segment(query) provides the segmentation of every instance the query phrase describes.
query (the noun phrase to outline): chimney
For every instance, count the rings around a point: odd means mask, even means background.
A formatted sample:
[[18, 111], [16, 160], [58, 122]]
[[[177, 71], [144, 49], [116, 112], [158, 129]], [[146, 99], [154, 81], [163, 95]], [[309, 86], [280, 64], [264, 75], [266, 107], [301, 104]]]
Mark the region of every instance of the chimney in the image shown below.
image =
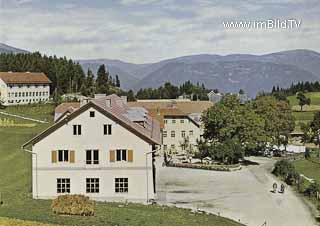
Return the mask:
[[90, 102], [91, 98], [85, 97], [87, 98], [80, 98], [80, 107], [81, 107], [86, 104]]
[[112, 99], [106, 99], [106, 107], [112, 108], [110, 107], [112, 107], [111, 100]]
[[127, 96], [121, 96], [121, 98], [123, 101], [123, 103], [127, 105]]
[[95, 94], [94, 97], [94, 99], [99, 99], [107, 96], [105, 95], [107, 94]]

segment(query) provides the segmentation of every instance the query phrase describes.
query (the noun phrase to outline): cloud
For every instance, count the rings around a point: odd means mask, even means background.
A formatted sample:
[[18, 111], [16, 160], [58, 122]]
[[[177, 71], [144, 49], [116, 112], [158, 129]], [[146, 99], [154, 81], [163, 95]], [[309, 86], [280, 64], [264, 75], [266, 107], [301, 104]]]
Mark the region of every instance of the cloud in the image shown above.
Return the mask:
[[[171, 57], [203, 53], [225, 54], [236, 53], [254, 53], [258, 54], [288, 49], [307, 48], [320, 51], [318, 40], [320, 34], [319, 23], [320, 7], [314, 7], [305, 1], [299, 0], [299, 7], [292, 7], [296, 4], [291, 0], [284, 0], [279, 3], [288, 3], [280, 6], [276, 2], [269, 4], [272, 0], [237, 2], [228, 1], [221, 3], [209, 0], [165, 0], [161, 1], [149, 0], [124, 0], [120, 2], [93, 0], [89, 1], [49, 1], [23, 0], [29, 2], [18, 7], [9, 1], [4, 0], [4, 6], [0, 8], [0, 41], [15, 46], [33, 51], [37, 50], [51, 55], [66, 56], [74, 58], [116, 58], [138, 63], [152, 62]], [[302, 19], [302, 27], [298, 30], [229, 30], [222, 27], [222, 20], [259, 20], [267, 18], [295, 18]]]

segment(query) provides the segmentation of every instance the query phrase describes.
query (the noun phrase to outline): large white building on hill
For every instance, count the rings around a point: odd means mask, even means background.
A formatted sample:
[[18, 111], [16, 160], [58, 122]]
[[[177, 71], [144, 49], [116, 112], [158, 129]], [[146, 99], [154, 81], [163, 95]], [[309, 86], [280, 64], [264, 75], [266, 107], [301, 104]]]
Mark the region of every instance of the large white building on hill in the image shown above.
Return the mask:
[[0, 99], [4, 105], [17, 105], [33, 103], [45, 102], [49, 100], [50, 94], [50, 86], [51, 82], [48, 78], [44, 73], [26, 72], [0, 72]]
[[160, 144], [160, 126], [158, 122], [148, 115], [145, 108], [129, 107], [125, 100], [115, 95], [94, 98], [85, 104], [63, 104], [57, 107], [55, 123], [49, 128], [23, 145], [23, 150], [32, 152], [33, 192], [33, 198], [50, 199], [62, 194], [83, 194], [93, 199], [104, 201], [121, 201], [125, 200], [138, 201], [146, 201], [155, 198], [155, 170], [153, 162], [156, 145]]

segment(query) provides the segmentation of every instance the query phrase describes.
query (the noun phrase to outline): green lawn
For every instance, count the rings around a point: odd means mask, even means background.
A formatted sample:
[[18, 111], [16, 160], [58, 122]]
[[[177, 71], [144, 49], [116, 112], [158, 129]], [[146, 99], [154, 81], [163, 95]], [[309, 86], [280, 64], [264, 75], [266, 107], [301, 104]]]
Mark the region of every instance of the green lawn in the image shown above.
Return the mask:
[[[0, 127], [0, 191], [2, 199], [4, 203], [0, 208], [0, 216], [4, 217], [62, 225], [78, 226], [80, 225], [89, 226], [93, 225], [100, 226], [116, 225], [121, 226], [127, 225], [134, 226], [196, 226], [200, 225], [205, 226], [239, 226], [239, 223], [213, 215], [199, 214], [193, 214], [189, 210], [156, 206], [147, 206], [139, 204], [130, 204], [122, 208], [116, 203], [98, 203], [95, 216], [91, 217], [61, 216], [53, 214], [50, 209], [51, 201], [47, 200], [33, 200], [31, 197], [31, 158], [30, 154], [20, 150], [20, 146], [29, 139], [50, 125], [46, 124], [37, 124], [33, 127]], [[47, 118], [52, 121], [52, 106], [47, 105], [42, 107], [34, 106], [7, 108], [7, 112], [17, 113], [40, 119]], [[16, 123], [25, 123], [29, 121], [12, 118]]]
[[50, 104], [32, 104], [30, 105], [11, 106], [4, 109], [0, 109], [0, 111], [7, 112], [5, 113], [10, 113], [18, 115], [32, 118], [40, 120], [52, 122], [53, 121], [54, 105]]
[[301, 131], [299, 124], [302, 122], [302, 123], [306, 123], [310, 122], [313, 118], [313, 116], [316, 111], [320, 111], [320, 92], [311, 92], [309, 93], [305, 93], [305, 97], [306, 96], [311, 99], [311, 105], [309, 106], [305, 106], [303, 107], [303, 111], [300, 110], [300, 106], [298, 105], [298, 101], [295, 95], [287, 97], [292, 108], [294, 119], [295, 117], [296, 126], [295, 130], [296, 132]]
[[314, 157], [313, 156], [312, 161], [306, 159], [294, 161], [294, 165], [297, 170], [300, 174], [303, 174], [308, 177], [314, 179], [319, 183], [320, 183], [320, 161], [318, 158]]
[[[308, 92], [310, 93], [305, 93], [305, 96], [311, 99], [311, 105], [320, 105], [320, 92]], [[291, 96], [289, 96], [288, 99], [291, 106], [293, 106], [298, 105], [298, 101], [295, 95]]]
[[58, 225], [49, 224], [45, 224], [32, 221], [25, 221], [21, 220], [13, 219], [2, 217], [0, 217], [0, 225], [3, 226], [56, 226]]

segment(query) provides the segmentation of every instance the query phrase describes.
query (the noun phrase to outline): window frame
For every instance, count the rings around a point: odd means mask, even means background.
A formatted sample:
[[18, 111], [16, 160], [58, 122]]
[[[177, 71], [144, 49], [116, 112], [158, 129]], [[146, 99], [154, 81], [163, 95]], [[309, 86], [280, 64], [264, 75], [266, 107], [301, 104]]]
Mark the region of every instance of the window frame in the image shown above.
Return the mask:
[[86, 178], [86, 193], [100, 193], [100, 178]]
[[71, 179], [69, 178], [56, 178], [57, 193], [60, 194], [69, 194], [71, 191]]
[[163, 130], [163, 137], [166, 138], [167, 136], [167, 131], [165, 130]]
[[115, 193], [128, 193], [129, 191], [129, 182], [128, 178], [115, 178]]
[[112, 135], [112, 124], [104, 124], [103, 127], [103, 134], [106, 135]]
[[79, 124], [74, 124], [73, 127], [73, 135], [79, 136], [82, 135], [82, 126]]
[[128, 150], [126, 149], [116, 149], [115, 152], [115, 158], [116, 162], [128, 162]]
[[[99, 164], [99, 150], [97, 149], [87, 149], [86, 152], [86, 165], [95, 165]], [[90, 156], [90, 159], [87, 158]]]
[[171, 138], [175, 138], [175, 131], [173, 129], [171, 132]]
[[61, 162], [59, 163], [65, 162], [69, 162], [70, 160], [70, 151], [68, 150], [58, 150], [57, 162]]

